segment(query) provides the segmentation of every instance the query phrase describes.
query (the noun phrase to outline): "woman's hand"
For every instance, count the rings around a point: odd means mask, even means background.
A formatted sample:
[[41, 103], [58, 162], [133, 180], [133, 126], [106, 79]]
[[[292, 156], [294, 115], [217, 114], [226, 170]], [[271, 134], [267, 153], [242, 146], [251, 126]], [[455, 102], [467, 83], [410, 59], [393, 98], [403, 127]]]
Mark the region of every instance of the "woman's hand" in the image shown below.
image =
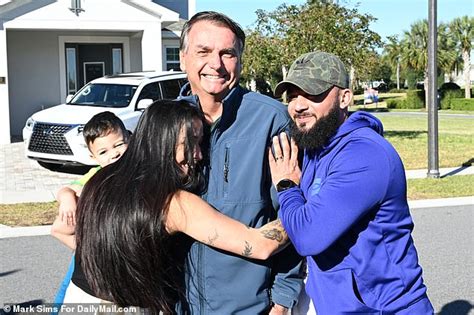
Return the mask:
[[270, 148], [268, 157], [271, 171], [272, 182], [275, 185], [283, 179], [289, 179], [299, 185], [301, 175], [301, 171], [298, 164], [298, 148], [293, 139], [290, 145], [286, 133], [282, 132], [279, 136], [274, 136], [272, 140], [274, 154]]

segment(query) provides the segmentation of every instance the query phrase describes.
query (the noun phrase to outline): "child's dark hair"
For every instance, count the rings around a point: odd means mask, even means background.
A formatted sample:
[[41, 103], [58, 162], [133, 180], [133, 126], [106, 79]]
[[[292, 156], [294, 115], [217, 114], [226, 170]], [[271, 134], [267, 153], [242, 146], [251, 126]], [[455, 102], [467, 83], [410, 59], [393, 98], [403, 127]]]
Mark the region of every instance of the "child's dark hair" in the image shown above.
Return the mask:
[[109, 111], [105, 111], [95, 115], [88, 121], [84, 127], [83, 132], [84, 139], [88, 147], [96, 138], [102, 137], [106, 136], [112, 132], [116, 132], [121, 131], [124, 138], [124, 142], [128, 140], [129, 132], [125, 127], [121, 119], [119, 118], [113, 113]]

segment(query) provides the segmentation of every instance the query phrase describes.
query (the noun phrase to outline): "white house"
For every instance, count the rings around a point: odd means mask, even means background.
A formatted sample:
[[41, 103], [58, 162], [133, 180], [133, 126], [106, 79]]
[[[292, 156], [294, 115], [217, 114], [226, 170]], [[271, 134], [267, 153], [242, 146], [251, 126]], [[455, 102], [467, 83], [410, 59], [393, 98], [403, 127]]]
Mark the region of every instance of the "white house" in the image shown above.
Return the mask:
[[73, 93], [90, 80], [108, 74], [134, 71], [179, 69], [179, 37], [184, 21], [195, 13], [195, 0], [0, 0], [0, 144], [10, 143], [12, 138], [18, 139], [27, 118], [36, 111], [64, 102], [67, 95]]

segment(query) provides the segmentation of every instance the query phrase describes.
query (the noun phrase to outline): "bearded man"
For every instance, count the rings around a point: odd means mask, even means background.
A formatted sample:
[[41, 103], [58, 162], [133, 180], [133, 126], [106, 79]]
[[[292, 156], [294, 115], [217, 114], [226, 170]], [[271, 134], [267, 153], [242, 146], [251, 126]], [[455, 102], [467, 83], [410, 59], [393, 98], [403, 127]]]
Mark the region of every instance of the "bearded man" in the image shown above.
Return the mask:
[[[318, 315], [333, 314], [433, 314], [433, 309], [427, 295], [417, 254], [411, 234], [414, 226], [409, 211], [406, 195], [406, 181], [404, 167], [398, 154], [389, 142], [383, 138], [383, 128], [381, 122], [372, 115], [360, 111], [349, 115], [348, 109], [353, 95], [349, 87], [349, 77], [343, 64], [337, 56], [323, 52], [312, 52], [299, 57], [290, 68], [287, 79], [277, 85], [275, 92], [277, 98], [286, 92], [288, 103], [288, 111], [293, 121], [291, 145], [284, 134], [273, 138], [273, 154], [269, 155], [273, 183], [277, 188], [280, 204], [279, 217], [298, 253], [307, 258], [308, 272], [306, 291], [311, 298]], [[305, 151], [301, 171], [296, 158], [298, 148]]]

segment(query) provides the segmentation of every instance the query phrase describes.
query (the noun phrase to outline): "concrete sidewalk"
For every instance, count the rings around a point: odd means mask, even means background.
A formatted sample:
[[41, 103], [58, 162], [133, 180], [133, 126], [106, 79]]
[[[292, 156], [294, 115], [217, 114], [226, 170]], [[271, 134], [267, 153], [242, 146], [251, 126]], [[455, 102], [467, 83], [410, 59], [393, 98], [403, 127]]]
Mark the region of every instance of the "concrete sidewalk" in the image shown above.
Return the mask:
[[[472, 166], [464, 166], [460, 167], [446, 168], [439, 169], [441, 179], [448, 176], [459, 175], [473, 175], [474, 173], [474, 167]], [[406, 178], [409, 179], [413, 179], [426, 178], [427, 176], [427, 169], [419, 169], [417, 170], [407, 170], [406, 173]]]

